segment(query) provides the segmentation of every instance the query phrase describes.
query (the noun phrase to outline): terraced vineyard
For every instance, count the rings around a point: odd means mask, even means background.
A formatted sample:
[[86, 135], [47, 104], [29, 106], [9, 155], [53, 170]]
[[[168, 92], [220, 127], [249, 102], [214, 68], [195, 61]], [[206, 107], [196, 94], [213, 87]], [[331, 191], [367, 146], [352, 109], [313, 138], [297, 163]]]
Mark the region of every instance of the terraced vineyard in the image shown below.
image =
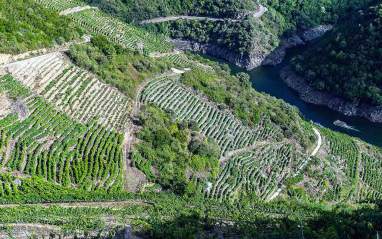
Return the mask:
[[143, 30], [110, 17], [97, 10], [93, 9], [90, 9], [79, 12], [67, 15], [70, 17], [81, 26], [86, 29], [96, 34], [104, 35], [111, 41], [119, 44], [127, 48], [135, 50], [140, 49], [139, 44], [142, 44], [143, 51], [147, 54], [150, 54], [152, 52], [163, 52], [161, 53], [170, 52], [171, 44], [164, 41], [164, 39], [154, 35], [150, 34]]
[[[8, 74], [0, 80], [0, 88], [8, 95], [12, 97], [17, 95], [29, 112], [28, 117], [23, 120], [14, 114], [10, 114], [0, 120], [0, 168], [7, 169], [28, 175], [36, 175], [65, 186], [79, 187], [86, 190], [108, 189], [110, 191], [119, 191], [122, 187], [123, 154], [121, 148], [124, 139], [123, 135], [105, 128], [93, 121], [89, 121], [86, 125], [79, 123], [40, 97], [34, 95], [26, 88], [21, 86], [16, 90], [8, 86], [20, 84]], [[7, 181], [2, 180], [5, 188], [7, 185]]]
[[85, 6], [85, 3], [81, 1], [77, 0], [34, 0], [38, 3], [42, 5], [47, 8], [49, 8], [56, 11], [63, 11], [72, 8], [80, 6]]
[[375, 151], [372, 155], [366, 153], [362, 153], [362, 157], [361, 161], [362, 165], [362, 170], [360, 174], [361, 181], [366, 184], [361, 188], [360, 197], [362, 199], [366, 198], [370, 200], [378, 199], [382, 199], [382, 155]]
[[[133, 50], [142, 50], [147, 54], [154, 52], [159, 52], [164, 53], [169, 52], [171, 48], [171, 44], [167, 42], [162, 38], [155, 35], [150, 34], [146, 31], [123, 22], [109, 16], [96, 9], [87, 9], [85, 10], [68, 14], [67, 16], [71, 18], [78, 24], [85, 29], [95, 34], [106, 36], [111, 41]], [[63, 0], [50, 1], [44, 0], [35, 0], [36, 2], [41, 4], [45, 7], [52, 9], [56, 11], [61, 11], [78, 6], [84, 3], [78, 3], [74, 0], [69, 1]]]
[[96, 120], [98, 124], [113, 130], [122, 131], [129, 123], [128, 119], [131, 109], [131, 101], [124, 95], [117, 90], [102, 82], [87, 72], [66, 61], [61, 53], [53, 53], [31, 59], [14, 63], [0, 67], [0, 68], [16, 77], [25, 85], [38, 94], [44, 97], [47, 101], [52, 103], [83, 124], [87, 124], [92, 121]]
[[262, 199], [267, 199], [277, 188], [278, 184], [282, 182], [289, 174], [292, 167], [296, 160], [294, 159], [291, 144], [276, 145], [264, 144], [266, 145], [259, 146], [253, 151], [243, 153], [233, 157], [225, 164], [217, 178], [216, 182], [209, 188], [205, 189], [205, 193], [206, 197], [217, 199], [221, 201], [234, 198], [236, 196], [242, 191], [249, 192], [253, 192]]
[[326, 143], [328, 152], [327, 160], [333, 174], [327, 175], [328, 180], [331, 185], [328, 189], [326, 198], [330, 201], [339, 201], [344, 200], [357, 199], [357, 190], [360, 172], [360, 164], [361, 156], [359, 147], [356, 141], [349, 136], [335, 133], [326, 129], [321, 129], [324, 135], [324, 142]]
[[221, 155], [224, 155], [226, 152], [235, 150], [253, 145], [256, 141], [263, 140], [274, 141], [281, 130], [267, 119], [263, 119], [259, 125], [253, 129], [243, 125], [241, 121], [239, 120], [228, 111], [218, 109], [218, 107], [191, 92], [179, 83], [165, 78], [153, 81], [147, 85], [141, 95], [141, 101], [144, 103], [154, 103], [163, 109], [174, 111], [176, 115], [180, 120], [193, 121], [197, 122], [198, 126], [203, 134], [216, 140], [221, 150]]
[[191, 66], [191, 62], [183, 58], [181, 55], [177, 54], [169, 54], [164, 57], [164, 59], [168, 60], [173, 63], [176, 64], [184, 65], [187, 66]]
[[[171, 51], [173, 48], [171, 43], [165, 41], [162, 37], [149, 33], [142, 29], [128, 24], [111, 17], [103, 13], [97, 9], [83, 9], [85, 10], [67, 14], [67, 16], [71, 18], [79, 25], [85, 29], [97, 35], [102, 35], [106, 37], [111, 41], [129, 49], [142, 51], [148, 55], [155, 52], [164, 53], [171, 53], [164, 58], [174, 63], [178, 64], [189, 65], [188, 61], [177, 54], [172, 54]], [[56, 11], [63, 11], [72, 8], [85, 5], [83, 2], [75, 0], [56, 0], [52, 1], [44, 0], [34, 0], [38, 3], [43, 5], [44, 7], [52, 9]]]

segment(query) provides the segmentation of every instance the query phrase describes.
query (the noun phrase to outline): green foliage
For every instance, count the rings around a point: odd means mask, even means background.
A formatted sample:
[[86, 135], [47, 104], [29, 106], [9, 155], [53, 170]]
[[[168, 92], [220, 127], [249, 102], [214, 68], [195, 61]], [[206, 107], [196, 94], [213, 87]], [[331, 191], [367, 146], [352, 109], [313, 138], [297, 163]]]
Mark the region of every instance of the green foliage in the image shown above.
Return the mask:
[[[72, 189], [70, 195], [76, 196], [69, 201], [86, 200], [90, 201], [103, 200], [126, 201], [125, 205], [121, 207], [87, 207], [62, 207], [55, 205], [48, 207], [23, 205], [14, 207], [0, 207], [0, 216], [3, 224], [20, 223], [55, 225], [70, 231], [74, 229], [99, 231], [108, 230], [115, 225], [109, 221], [114, 220], [124, 223], [127, 218], [132, 218], [135, 231], [147, 234], [154, 238], [192, 238], [197, 237], [208, 238], [221, 232], [223, 226], [225, 236], [265, 238], [298, 238], [301, 234], [301, 222], [303, 226], [304, 237], [321, 239], [332, 238], [375, 238], [377, 231], [382, 231], [381, 224], [382, 217], [380, 208], [372, 205], [342, 205], [332, 206], [321, 203], [311, 203], [300, 201], [261, 202], [252, 197], [241, 200], [234, 204], [226, 202], [219, 202], [198, 197], [183, 198], [173, 194], [155, 193], [136, 195], [124, 193], [112, 194], [103, 194], [96, 192], [83, 192]], [[23, 184], [33, 187], [41, 191], [42, 196], [49, 195], [53, 198], [59, 195], [65, 195], [65, 191], [59, 191], [60, 186], [35, 179], [37, 184], [28, 184], [29, 179], [21, 179]], [[17, 195], [23, 195], [20, 190], [23, 190], [21, 186]], [[26, 194], [19, 198], [28, 199]]]
[[17, 54], [30, 50], [54, 46], [52, 45], [61, 44], [65, 42], [79, 38], [82, 34], [81, 30], [74, 26], [70, 19], [64, 16], [60, 16], [52, 11], [43, 8], [31, 0], [0, 0], [0, 37], [1, 39], [0, 52], [4, 53]]
[[[372, 0], [362, 0], [348, 1], [336, 0], [332, 1], [320, 0], [314, 1], [308, 0], [304, 0], [298, 3], [296, 1], [284, 0], [264, 0], [265, 4], [276, 11], [277, 16], [274, 18], [284, 25], [286, 30], [307, 29], [325, 23], [333, 23], [337, 22], [340, 16], [343, 16], [352, 9], [360, 7], [367, 3], [372, 2]], [[269, 11], [273, 14], [276, 12]]]
[[293, 68], [299, 73], [304, 76], [307, 81], [318, 89], [327, 91], [351, 101], [362, 101], [378, 105], [382, 105], [382, 73], [380, 67], [382, 63], [382, 16], [379, 12], [382, 8], [382, 4], [377, 6], [363, 9], [362, 12], [357, 12], [347, 15], [340, 24], [321, 41], [311, 46], [306, 53], [301, 56], [297, 56], [292, 62]]
[[106, 38], [102, 36], [92, 37], [91, 44], [85, 45], [73, 45], [70, 47], [69, 56], [78, 66], [83, 67], [93, 72], [98, 75], [108, 83], [116, 86], [119, 90], [128, 94], [131, 98], [135, 97], [138, 85], [148, 78], [154, 75], [169, 71], [173, 64], [163, 59], [153, 58], [148, 58], [123, 48], [119, 45], [110, 43]]
[[[289, 105], [282, 101], [270, 96], [259, 93], [252, 88], [248, 86], [247, 76], [241, 74], [234, 76], [230, 75], [229, 72], [225, 71], [222, 66], [212, 64], [217, 74], [205, 72], [200, 69], [195, 68], [182, 75], [181, 82], [191, 87], [195, 90], [203, 92], [210, 100], [223, 105], [227, 108], [232, 109], [235, 115], [245, 122], [247, 122], [249, 126], [253, 127], [260, 123], [263, 116], [267, 116], [285, 132], [289, 132], [292, 134], [283, 133], [275, 136], [278, 140], [282, 140], [285, 135], [291, 137], [297, 134], [305, 147], [309, 147], [312, 143], [305, 129], [301, 129], [300, 124], [304, 125], [296, 108]], [[196, 56], [189, 56], [191, 58], [200, 59]]]
[[[265, 38], [265, 32], [258, 31], [257, 27], [259, 27], [255, 22], [249, 21], [224, 21], [194, 20], [176, 20], [178, 21], [173, 21], [151, 24], [143, 24], [142, 27], [151, 32], [168, 35], [172, 38], [179, 38], [194, 41], [201, 43], [212, 43], [216, 44], [220, 47], [235, 52], [249, 54], [256, 39]], [[271, 46], [264, 44], [260, 48], [271, 50]]]
[[141, 0], [115, 1], [89, 0], [84, 0], [86, 2], [99, 7], [105, 12], [115, 16], [125, 21], [130, 22], [170, 15], [196, 15], [222, 17], [235, 17], [245, 10], [254, 10], [256, 7], [252, 1], [245, 0], [243, 1], [227, 0], [153, 0], [155, 1]]
[[148, 56], [153, 52], [168, 53], [172, 49], [172, 45], [159, 35], [155, 35], [136, 27], [122, 22], [105, 14], [98, 10], [94, 9], [89, 9], [77, 12], [70, 15], [74, 22], [78, 23], [80, 26], [96, 35], [101, 35], [107, 37], [107, 39], [124, 47], [135, 51], [139, 51]]
[[[97, 185], [102, 190], [121, 190], [121, 183], [122, 153], [121, 146], [124, 137], [115, 132], [107, 130], [91, 121], [85, 126], [72, 119], [64, 113], [58, 111], [52, 106], [39, 97], [29, 97], [26, 104], [32, 113], [22, 121], [18, 121], [16, 116], [9, 115], [0, 121], [1, 136], [0, 151], [4, 151], [0, 156], [0, 167], [5, 166], [9, 170], [43, 178], [47, 180], [67, 187], [75, 185], [85, 190], [94, 190]], [[5, 81], [0, 81], [0, 89], [13, 80], [9, 79]], [[29, 90], [24, 89], [24, 94], [29, 95]], [[7, 160], [7, 152], [11, 152]], [[10, 145], [11, 140], [16, 143]], [[15, 94], [16, 88], [11, 91]]]
[[[136, 145], [137, 153], [134, 153], [133, 164], [144, 172], [150, 181], [154, 181], [157, 178], [158, 182], [165, 186], [169, 186], [177, 193], [183, 194], [188, 180], [186, 177], [187, 172], [196, 173], [203, 170], [212, 171], [218, 167], [218, 147], [214, 141], [205, 138], [187, 128], [179, 129], [179, 122], [174, 121], [170, 118], [159, 108], [150, 105], [145, 107], [139, 116], [139, 124], [144, 128], [136, 135], [143, 141]], [[153, 173], [151, 169], [151, 165], [159, 172], [156, 178]]]
[[18, 81], [14, 80], [12, 76], [8, 74], [7, 75], [1, 76], [0, 79], [0, 94], [4, 93], [8, 95], [10, 97], [15, 99], [20, 97], [23, 98], [27, 96], [31, 93], [30, 90], [23, 85]]

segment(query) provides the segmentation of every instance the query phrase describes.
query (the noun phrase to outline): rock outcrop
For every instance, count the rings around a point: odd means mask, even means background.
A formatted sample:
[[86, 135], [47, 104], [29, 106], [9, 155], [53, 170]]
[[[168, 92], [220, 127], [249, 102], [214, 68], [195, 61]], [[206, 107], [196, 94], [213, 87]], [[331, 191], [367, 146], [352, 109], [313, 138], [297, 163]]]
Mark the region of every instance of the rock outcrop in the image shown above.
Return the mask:
[[172, 39], [168, 38], [167, 41], [173, 42], [174, 46], [181, 50], [196, 51], [201, 52], [217, 57], [227, 60], [231, 63], [243, 68], [250, 70], [262, 65], [276, 65], [282, 62], [286, 54], [286, 50], [290, 48], [305, 44], [307, 42], [317, 38], [323, 35], [327, 31], [334, 27], [331, 25], [322, 25], [299, 34], [296, 33], [289, 37], [281, 39], [278, 47], [274, 50], [268, 53], [259, 53], [254, 51], [250, 54], [242, 54], [234, 52], [219, 46], [215, 44], [209, 43], [202, 44], [197, 42], [177, 39]]
[[382, 106], [375, 106], [368, 104], [360, 102], [352, 102], [333, 95], [331, 93], [324, 91], [320, 91], [311, 86], [306, 82], [304, 78], [298, 75], [292, 70], [290, 66], [287, 66], [280, 71], [280, 74], [284, 82], [290, 87], [299, 93], [301, 99], [309, 103], [328, 106], [330, 108], [347, 116], [360, 116], [368, 119], [373, 122], [382, 123]]

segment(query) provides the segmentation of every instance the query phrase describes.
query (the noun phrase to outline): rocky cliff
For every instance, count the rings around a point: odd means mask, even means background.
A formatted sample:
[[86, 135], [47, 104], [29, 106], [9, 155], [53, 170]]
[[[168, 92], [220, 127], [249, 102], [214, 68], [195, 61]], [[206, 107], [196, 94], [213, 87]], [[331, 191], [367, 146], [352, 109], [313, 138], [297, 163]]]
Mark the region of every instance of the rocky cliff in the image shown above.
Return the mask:
[[278, 47], [274, 50], [268, 53], [259, 53], [254, 51], [250, 54], [240, 54], [226, 49], [215, 44], [209, 43], [204, 44], [196, 42], [183, 40], [179, 39], [172, 39], [168, 38], [167, 40], [173, 42], [174, 46], [180, 50], [197, 51], [201, 52], [217, 57], [224, 59], [240, 67], [250, 70], [262, 65], [276, 65], [282, 62], [286, 54], [286, 50], [290, 48], [305, 44], [307, 42], [317, 38], [323, 35], [327, 31], [332, 29], [334, 27], [331, 25], [322, 25], [315, 28], [306, 31], [299, 34], [296, 33], [289, 37], [281, 39]]
[[329, 93], [324, 91], [320, 91], [309, 85], [304, 79], [304, 78], [298, 75], [289, 66], [284, 68], [280, 71], [280, 75], [285, 83], [300, 94], [301, 99], [309, 103], [328, 106], [330, 108], [347, 116], [359, 116], [364, 117], [368, 119], [373, 122], [382, 123], [382, 106], [373, 106], [365, 103], [359, 102], [351, 102], [333, 95]]

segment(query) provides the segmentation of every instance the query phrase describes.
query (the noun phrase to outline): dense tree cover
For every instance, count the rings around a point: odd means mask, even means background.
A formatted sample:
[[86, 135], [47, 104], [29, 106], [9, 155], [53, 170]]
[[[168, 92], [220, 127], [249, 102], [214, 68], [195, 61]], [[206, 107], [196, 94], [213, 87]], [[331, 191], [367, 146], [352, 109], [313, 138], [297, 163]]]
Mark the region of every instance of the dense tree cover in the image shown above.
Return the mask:
[[113, 85], [123, 92], [127, 93], [130, 97], [134, 98], [138, 85], [146, 79], [154, 75], [168, 71], [173, 65], [172, 63], [163, 59], [148, 58], [137, 52], [133, 52], [120, 46], [110, 43], [104, 36], [100, 36], [96, 37], [92, 37], [91, 44], [83, 45], [72, 45], [68, 54], [76, 64], [89, 70], [98, 75], [108, 83]]
[[243, 0], [239, 1], [233, 0], [156, 0], [152, 1], [146, 0], [123, 0], [113, 1], [91, 0], [83, 0], [86, 2], [99, 7], [103, 11], [128, 22], [138, 21], [142, 20], [171, 15], [198, 15], [203, 16], [226, 17], [232, 18], [236, 17], [246, 10], [256, 10], [256, 4], [251, 0]]
[[324, 0], [303, 0], [298, 2], [291, 0], [264, 0], [263, 3], [271, 8], [270, 14], [277, 15], [278, 20], [282, 25], [286, 25], [285, 29], [288, 30], [306, 29], [325, 23], [335, 23], [342, 16], [353, 9], [361, 6], [372, 1], [373, 0], [351, 0], [347, 1], [341, 0], [328, 1]]
[[283, 129], [284, 135], [280, 135], [279, 141], [284, 137], [292, 138], [297, 135], [302, 145], [309, 147], [315, 141], [315, 137], [308, 137], [304, 128], [305, 123], [301, 120], [298, 109], [282, 101], [268, 95], [263, 94], [256, 91], [251, 87], [248, 74], [244, 73], [239, 73], [235, 76], [230, 74], [230, 70], [228, 65], [209, 61], [197, 55], [189, 55], [189, 57], [199, 60], [205, 64], [209, 64], [215, 69], [214, 73], [206, 72], [196, 67], [182, 75], [181, 82], [206, 95], [210, 100], [219, 104], [221, 108], [228, 108], [232, 110], [234, 114], [244, 121], [248, 125], [253, 127], [259, 122], [262, 116], [268, 116], [275, 123]]
[[293, 68], [300, 74], [304, 76], [307, 81], [319, 90], [325, 90], [349, 100], [354, 101], [363, 101], [378, 105], [382, 105], [382, 21], [382, 5], [378, 5], [359, 12], [355, 12], [347, 17], [344, 22], [340, 24], [321, 41], [313, 45], [301, 56], [297, 56], [292, 63]]
[[50, 47], [57, 44], [61, 44], [68, 41], [79, 38], [84, 33], [72, 23], [70, 19], [59, 15], [38, 5], [32, 0], [0, 0], [0, 40], [0, 52], [7, 53], [16, 54], [30, 50], [46, 47]]
[[225, 21], [193, 20], [179, 20], [173, 21], [152, 24], [146, 24], [140, 25], [149, 31], [166, 35], [172, 38], [177, 38], [189, 40], [201, 43], [212, 43], [229, 50], [233, 52], [250, 54], [255, 45], [258, 50], [266, 52], [269, 51], [278, 45], [278, 41], [276, 34], [270, 33], [267, 28], [253, 21]]
[[180, 20], [168, 22], [142, 25], [148, 30], [155, 32], [163, 33], [173, 38], [179, 38], [196, 41], [202, 43], [213, 43], [224, 48], [241, 53], [250, 54], [253, 52], [257, 54], [269, 52], [278, 46], [280, 37], [289, 35], [292, 31], [303, 30], [325, 23], [335, 23], [339, 17], [352, 9], [370, 1], [371, 0], [347, 1], [309, 1], [307, 0], [299, 2], [287, 0], [275, 1], [270, 0], [261, 2], [268, 7], [269, 11], [262, 16], [260, 20], [249, 17], [249, 20], [237, 22], [224, 21], [220, 22], [213, 22], [193, 20]]
[[[147, 175], [149, 180], [160, 183], [165, 186], [169, 186], [177, 193], [184, 194], [188, 183], [188, 179], [186, 175], [191, 175], [203, 171], [207, 174], [212, 171], [211, 178], [218, 172], [219, 163], [218, 159], [219, 155], [219, 148], [217, 144], [213, 139], [207, 138], [197, 133], [198, 129], [193, 122], [176, 121], [172, 112], [165, 112], [158, 108], [150, 105], [143, 109], [139, 116], [139, 124], [144, 128], [137, 133], [137, 137], [143, 141], [135, 146], [137, 151], [133, 157], [136, 166], [142, 170]], [[151, 165], [155, 167], [159, 172], [155, 176], [151, 170]]]

